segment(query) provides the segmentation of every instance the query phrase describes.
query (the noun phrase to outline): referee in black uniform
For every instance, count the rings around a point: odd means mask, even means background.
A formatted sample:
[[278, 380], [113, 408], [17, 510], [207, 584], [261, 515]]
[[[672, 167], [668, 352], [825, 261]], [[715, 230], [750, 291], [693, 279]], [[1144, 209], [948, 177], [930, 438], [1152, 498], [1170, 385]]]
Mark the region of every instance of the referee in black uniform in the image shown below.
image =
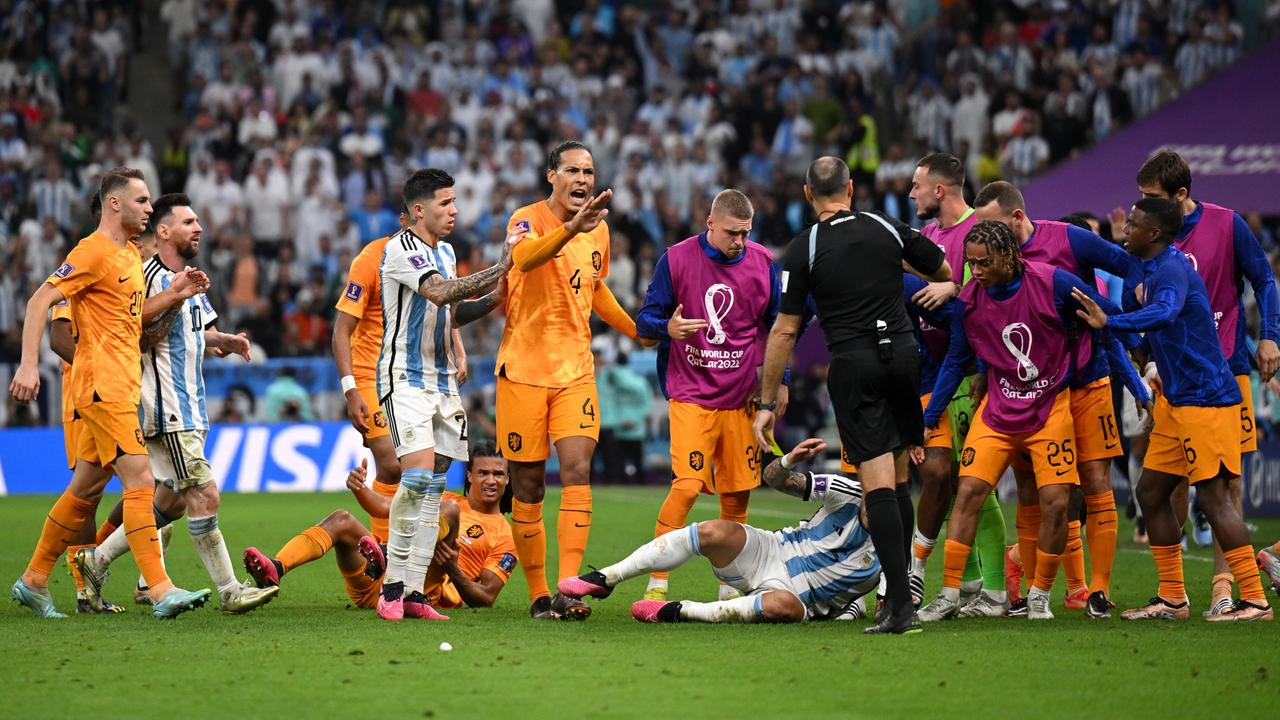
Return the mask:
[[866, 633], [920, 632], [908, 586], [908, 560], [914, 514], [907, 482], [908, 448], [923, 444], [923, 417], [919, 398], [920, 358], [904, 303], [903, 272], [908, 267], [925, 279], [938, 282], [950, 280], [951, 270], [941, 249], [909, 226], [876, 213], [851, 212], [853, 186], [846, 163], [829, 155], [813, 162], [806, 175], [805, 196], [817, 214], [818, 222], [792, 240], [783, 259], [781, 311], [769, 336], [764, 366], [760, 409], [755, 420], [757, 439], [766, 447], [765, 433], [772, 434], [777, 391], [795, 343], [806, 298], [812, 295], [832, 356], [828, 385], [844, 452], [859, 472], [870, 533], [887, 581], [886, 611]]

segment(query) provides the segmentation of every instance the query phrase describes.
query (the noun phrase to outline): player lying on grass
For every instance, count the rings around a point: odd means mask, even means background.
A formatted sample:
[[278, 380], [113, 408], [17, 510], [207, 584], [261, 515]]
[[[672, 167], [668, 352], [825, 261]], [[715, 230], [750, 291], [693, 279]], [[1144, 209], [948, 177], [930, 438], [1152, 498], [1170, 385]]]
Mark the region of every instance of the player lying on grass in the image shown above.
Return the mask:
[[[511, 503], [506, 462], [491, 442], [481, 442], [471, 447], [463, 497], [446, 492], [441, 509], [440, 539], [422, 591], [432, 608], [492, 607], [516, 564], [514, 541], [503, 514]], [[347, 510], [337, 510], [320, 522], [291, 539], [272, 559], [252, 546], [244, 552], [244, 565], [259, 587], [278, 586], [285, 575], [333, 550], [351, 602], [360, 608], [376, 607], [385, 568], [385, 552], [369, 530]], [[367, 460], [348, 474], [347, 485], [363, 508], [373, 517], [386, 518], [391, 500], [366, 487]], [[448, 619], [438, 613], [432, 619]]]
[[859, 482], [837, 475], [816, 475], [791, 469], [797, 464], [813, 459], [828, 447], [824, 441], [812, 438], [799, 443], [789, 454], [772, 462], [763, 472], [764, 482], [788, 494], [823, 504], [807, 521], [775, 532], [722, 519], [697, 523], [654, 539], [617, 564], [559, 582], [558, 591], [570, 597], [608, 597], [620, 582], [656, 571], [670, 571], [700, 554], [710, 560], [714, 573], [724, 582], [743, 593], [744, 597], [716, 602], [642, 600], [632, 605], [632, 616], [643, 622], [792, 622], [835, 618], [857, 599], [875, 589], [881, 569], [862, 519], [862, 491]]

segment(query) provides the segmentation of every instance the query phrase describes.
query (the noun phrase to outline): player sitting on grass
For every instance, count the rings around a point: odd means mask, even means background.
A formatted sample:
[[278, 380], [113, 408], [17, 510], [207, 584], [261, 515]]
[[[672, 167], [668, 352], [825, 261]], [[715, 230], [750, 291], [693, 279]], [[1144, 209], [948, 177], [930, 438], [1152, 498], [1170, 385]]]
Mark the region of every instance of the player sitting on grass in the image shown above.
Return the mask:
[[837, 475], [814, 475], [792, 469], [796, 464], [810, 460], [827, 449], [824, 441], [810, 438], [800, 443], [789, 454], [772, 462], [763, 472], [764, 482], [788, 494], [823, 504], [809, 520], [778, 531], [768, 531], [726, 520], [704, 521], [657, 537], [617, 564], [559, 582], [558, 591], [570, 597], [608, 597], [620, 582], [656, 571], [670, 571], [699, 554], [709, 559], [718, 578], [743, 593], [744, 597], [716, 602], [642, 600], [632, 605], [632, 617], [643, 622], [797, 622], [809, 619], [834, 619], [856, 600], [876, 588], [881, 567], [861, 519], [862, 491], [859, 482]]
[[[442, 504], [440, 538], [422, 590], [432, 608], [492, 607], [516, 563], [514, 542], [504, 516], [511, 503], [506, 463], [491, 442], [472, 445], [463, 496], [446, 493]], [[376, 607], [385, 568], [385, 553], [368, 529], [347, 510], [338, 510], [292, 539], [271, 559], [252, 546], [244, 552], [244, 566], [259, 587], [279, 586], [283, 575], [336, 549], [336, 560], [353, 604], [363, 609]], [[373, 517], [386, 518], [391, 500], [369, 489], [366, 484], [367, 460], [348, 474], [347, 484], [363, 508]], [[434, 619], [449, 619], [439, 613]]]

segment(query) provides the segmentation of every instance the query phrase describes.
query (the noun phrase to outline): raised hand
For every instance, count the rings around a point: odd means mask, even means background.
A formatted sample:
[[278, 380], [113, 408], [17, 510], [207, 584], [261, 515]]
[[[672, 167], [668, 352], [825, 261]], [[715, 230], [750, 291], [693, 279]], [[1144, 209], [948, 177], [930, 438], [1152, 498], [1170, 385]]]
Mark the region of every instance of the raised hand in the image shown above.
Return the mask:
[[1125, 227], [1127, 220], [1127, 215], [1123, 209], [1117, 207], [1111, 211], [1108, 215], [1113, 240], [1117, 242], [1123, 242], [1127, 237], [1127, 233]]
[[1094, 300], [1078, 288], [1073, 288], [1072, 293], [1073, 297], [1083, 308], [1076, 311], [1078, 316], [1084, 320], [1091, 327], [1095, 329], [1101, 329], [1105, 327], [1109, 317]]
[[207, 291], [209, 287], [209, 279], [203, 271], [191, 267], [187, 267], [175, 274], [171, 283], [170, 288], [182, 298], [186, 299]]
[[828, 446], [827, 442], [818, 438], [809, 438], [802, 441], [793, 448], [787, 455], [789, 465], [793, 465], [811, 460], [826, 450]]
[[571, 234], [588, 233], [595, 229], [608, 215], [607, 205], [612, 196], [612, 190], [606, 189], [585, 203], [568, 223], [567, 228]]
[[512, 235], [508, 236], [504, 242], [502, 253], [498, 264], [505, 269], [509, 269], [512, 265], [512, 252], [514, 248], [526, 235], [528, 231], [521, 231]]
[[355, 494], [368, 488], [365, 483], [367, 475], [368, 459], [362, 459], [360, 466], [353, 468], [349, 473], [346, 480], [346, 487]]
[[683, 304], [677, 306], [667, 326], [669, 336], [673, 339], [684, 339], [694, 334], [698, 331], [706, 328], [709, 324], [706, 320], [692, 319], [687, 319], [682, 316]]

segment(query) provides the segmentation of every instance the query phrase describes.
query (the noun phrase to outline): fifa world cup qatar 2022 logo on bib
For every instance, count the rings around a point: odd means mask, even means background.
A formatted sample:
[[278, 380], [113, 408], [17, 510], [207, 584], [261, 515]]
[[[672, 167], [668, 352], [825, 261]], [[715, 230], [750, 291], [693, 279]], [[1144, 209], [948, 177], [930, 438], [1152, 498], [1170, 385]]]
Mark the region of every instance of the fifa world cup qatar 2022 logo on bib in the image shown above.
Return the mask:
[[1031, 400], [1041, 396], [1045, 389], [1051, 386], [1054, 378], [1041, 379], [1041, 371], [1032, 359], [1031, 354], [1034, 339], [1030, 328], [1023, 322], [1014, 322], [1005, 326], [1001, 334], [1003, 344], [1018, 364], [1017, 375], [1021, 385], [1015, 386], [1006, 378], [1000, 378], [1001, 391], [1006, 397]]
[[708, 327], [706, 333], [708, 343], [715, 345], [722, 345], [727, 337], [722, 328], [722, 322], [732, 308], [734, 301], [734, 294], [732, 288], [722, 283], [717, 283], [710, 286], [704, 294], [704, 305], [707, 315]]

